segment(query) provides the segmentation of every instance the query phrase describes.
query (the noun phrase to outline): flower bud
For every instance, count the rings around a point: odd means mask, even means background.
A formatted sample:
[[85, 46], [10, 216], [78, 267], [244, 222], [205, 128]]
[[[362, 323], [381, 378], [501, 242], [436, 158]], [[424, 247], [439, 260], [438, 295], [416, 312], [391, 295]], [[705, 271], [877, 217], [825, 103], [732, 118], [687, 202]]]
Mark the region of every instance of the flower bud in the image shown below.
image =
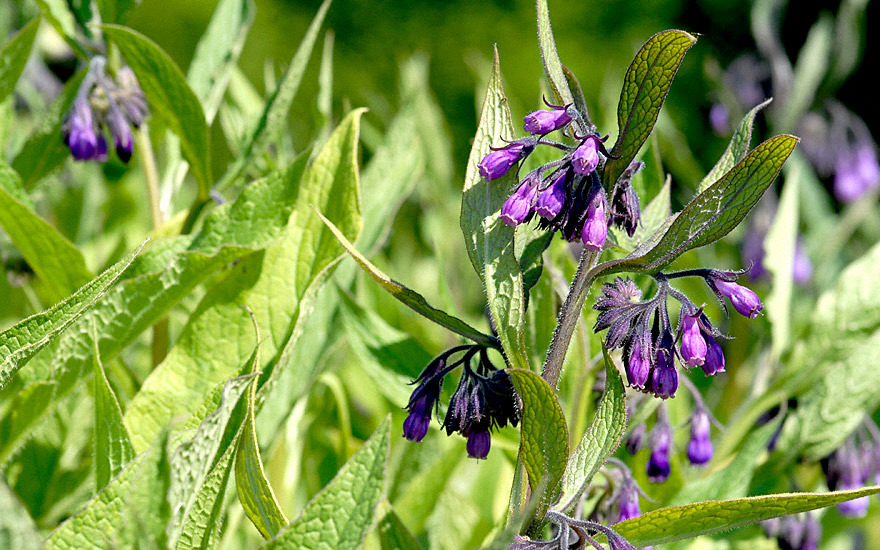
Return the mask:
[[625, 369], [628, 381], [630, 385], [637, 388], [644, 389], [648, 381], [650, 372], [649, 347], [649, 341], [645, 338], [635, 337], [629, 351], [625, 356]]
[[716, 374], [725, 370], [725, 360], [723, 352], [717, 341], [710, 335], [704, 335], [707, 345], [706, 359], [701, 366], [706, 375], [711, 376]]
[[756, 293], [746, 287], [733, 282], [729, 282], [722, 279], [715, 279], [712, 283], [716, 292], [723, 296], [729, 298], [732, 304], [737, 311], [744, 316], [755, 319], [762, 310], [763, 306]]
[[559, 174], [545, 190], [541, 192], [538, 198], [536, 206], [536, 212], [542, 217], [548, 220], [556, 218], [562, 210], [565, 200], [565, 183], [567, 176], [567, 171], [561, 171]]
[[586, 220], [581, 234], [582, 242], [586, 248], [596, 251], [601, 251], [607, 239], [606, 200], [604, 191], [600, 189], [593, 191], [594, 195], [588, 207]]
[[652, 432], [652, 447], [650, 456], [646, 466], [646, 469], [649, 480], [654, 483], [663, 482], [669, 477], [671, 470], [669, 459], [670, 448], [672, 437], [671, 427], [665, 422], [660, 422], [654, 428]]
[[616, 523], [628, 520], [637, 517], [641, 515], [639, 504], [639, 494], [637, 488], [632, 480], [626, 480], [622, 485], [620, 499], [618, 503], [618, 515]]
[[698, 321], [699, 314], [695, 315], [683, 314], [682, 319], [682, 332], [680, 350], [681, 358], [688, 367], [702, 366], [704, 364], [708, 350], [707, 344], [701, 333], [701, 329]]
[[507, 225], [512, 226], [522, 224], [532, 211], [533, 204], [537, 194], [538, 187], [531, 178], [526, 178], [520, 185], [518, 189], [503, 203], [500, 216], [501, 220]]
[[490, 450], [491, 444], [491, 436], [488, 429], [483, 429], [467, 434], [467, 452], [469, 457], [479, 459], [486, 459]]
[[701, 466], [707, 464], [712, 458], [714, 450], [710, 437], [710, 420], [707, 413], [702, 407], [698, 407], [691, 418], [691, 437], [687, 449], [687, 456], [692, 465]]
[[524, 117], [524, 130], [529, 133], [535, 135], [543, 135], [563, 127], [572, 121], [571, 117], [567, 113], [564, 106], [558, 109], [546, 110], [541, 110], [533, 112]]
[[86, 95], [80, 95], [75, 100], [63, 129], [65, 141], [69, 148], [75, 160], [92, 160], [98, 155], [99, 137], [96, 132], [95, 122], [91, 106]]
[[518, 161], [526, 157], [534, 148], [533, 144], [522, 143], [521, 141], [512, 143], [502, 149], [494, 150], [487, 154], [479, 164], [479, 170], [481, 175], [488, 180], [498, 179], [508, 172]]
[[599, 161], [599, 156], [597, 144], [599, 139], [594, 136], [588, 136], [575, 151], [572, 156], [572, 166], [574, 171], [578, 174], [586, 176], [592, 173], [598, 165]]

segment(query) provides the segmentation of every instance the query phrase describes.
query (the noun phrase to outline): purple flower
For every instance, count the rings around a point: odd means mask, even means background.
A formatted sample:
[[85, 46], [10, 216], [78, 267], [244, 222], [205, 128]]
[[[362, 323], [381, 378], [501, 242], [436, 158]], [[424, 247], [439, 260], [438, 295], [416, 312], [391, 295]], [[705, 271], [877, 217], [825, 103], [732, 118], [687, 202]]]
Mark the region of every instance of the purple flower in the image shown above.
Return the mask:
[[668, 478], [671, 472], [671, 468], [669, 460], [670, 447], [672, 438], [671, 428], [667, 422], [661, 420], [654, 428], [652, 432], [652, 447], [650, 456], [646, 466], [646, 470], [649, 480], [654, 483], [663, 482]]
[[809, 283], [812, 278], [813, 271], [813, 267], [809, 258], [806, 254], [805, 247], [801, 238], [797, 239], [793, 262], [793, 279], [796, 284], [801, 285], [805, 285]]
[[646, 435], [646, 425], [642, 423], [633, 428], [631, 432], [627, 436], [625, 444], [627, 450], [630, 454], [634, 455], [640, 451], [643, 446]]
[[691, 464], [701, 466], [706, 464], [711, 460], [714, 450], [710, 437], [710, 421], [707, 413], [702, 407], [698, 407], [691, 418], [691, 437], [687, 449], [687, 455]]
[[75, 100], [63, 128], [65, 142], [68, 146], [75, 160], [92, 160], [98, 155], [99, 139], [93, 113], [86, 94], [79, 94]]
[[428, 402], [427, 396], [421, 395], [412, 406], [412, 410], [405, 420], [403, 426], [404, 437], [409, 440], [415, 442], [419, 442], [424, 438], [428, 431], [430, 423], [431, 408]]
[[590, 174], [595, 170], [599, 163], [598, 140], [597, 136], [588, 136], [575, 151], [572, 156], [572, 166], [574, 171], [578, 174], [586, 176]]
[[800, 550], [817, 550], [822, 535], [821, 525], [815, 517], [808, 512], [806, 515], [804, 522], [804, 530]]
[[729, 117], [729, 112], [725, 105], [720, 103], [714, 103], [710, 109], [709, 116], [710, 125], [715, 133], [720, 136], [724, 136], [728, 135], [730, 130]]
[[469, 457], [479, 459], [486, 459], [490, 450], [491, 444], [491, 437], [488, 429], [476, 431], [467, 435], [467, 452]]
[[536, 145], [521, 140], [510, 144], [503, 148], [492, 151], [485, 156], [479, 164], [479, 170], [481, 175], [488, 180], [494, 180], [499, 178], [506, 174], [517, 162], [529, 155]]
[[539, 110], [531, 113], [524, 117], [524, 130], [529, 133], [535, 135], [543, 135], [563, 127], [571, 122], [572, 118], [567, 113], [567, 109], [562, 106], [551, 110]]
[[763, 308], [762, 304], [756, 293], [746, 287], [733, 282], [728, 281], [718, 278], [714, 278], [710, 283], [715, 291], [720, 295], [729, 298], [732, 304], [737, 311], [744, 316], [751, 318], [756, 318]]
[[626, 479], [621, 486], [621, 492], [620, 499], [618, 503], [618, 515], [616, 523], [628, 520], [637, 517], [641, 515], [639, 504], [639, 494], [637, 488], [632, 480]]
[[839, 156], [835, 164], [834, 191], [835, 197], [842, 202], [852, 202], [880, 184], [880, 167], [874, 148], [867, 144], [859, 145], [855, 150], [847, 151]]
[[[836, 505], [838, 512], [843, 516], [849, 518], [862, 518], [866, 516], [870, 501], [868, 496], [861, 497], [842, 502]], [[864, 488], [863, 484], [843, 484], [838, 488], [843, 491]]]
[[725, 370], [725, 358], [722, 350], [715, 338], [710, 335], [706, 335], [707, 351], [705, 360], [701, 366], [706, 375], [711, 376], [716, 374]]
[[538, 197], [536, 208], [536, 212], [542, 217], [548, 220], [556, 218], [562, 210], [565, 200], [565, 184], [568, 174], [567, 170], [562, 170], [546, 189], [542, 191]]
[[708, 347], [706, 341], [701, 333], [701, 328], [699, 322], [699, 311], [696, 315], [682, 314], [682, 331], [680, 351], [681, 357], [685, 364], [689, 367], [703, 366], [708, 352]]
[[443, 371], [446, 366], [446, 356], [442, 355], [435, 359], [426, 367], [415, 381], [418, 385], [411, 395], [407, 408], [409, 414], [404, 422], [403, 431], [403, 437], [411, 441], [419, 442], [426, 436], [429, 427], [432, 410], [436, 408], [442, 388], [443, 378]]
[[644, 389], [648, 381], [650, 370], [650, 341], [646, 338], [640, 338], [636, 337], [633, 341], [628, 354], [625, 354], [625, 369], [628, 381], [630, 385], [637, 388]]
[[600, 189], [594, 191], [594, 195], [587, 209], [587, 215], [581, 235], [582, 242], [586, 248], [596, 251], [601, 251], [607, 239], [606, 200], [604, 191]]
[[654, 395], [663, 399], [675, 396], [679, 383], [679, 376], [674, 364], [673, 340], [670, 333], [666, 332], [661, 337], [660, 342], [656, 348], [655, 355], [654, 367], [651, 373], [651, 391]]
[[129, 123], [118, 110], [110, 112], [107, 118], [107, 124], [115, 142], [115, 146], [118, 157], [125, 163], [129, 161], [131, 157], [133, 149], [131, 129]]
[[532, 211], [533, 204], [537, 194], [538, 186], [531, 177], [527, 177], [520, 185], [518, 189], [503, 203], [501, 210], [500, 218], [506, 225], [515, 226], [523, 223]]

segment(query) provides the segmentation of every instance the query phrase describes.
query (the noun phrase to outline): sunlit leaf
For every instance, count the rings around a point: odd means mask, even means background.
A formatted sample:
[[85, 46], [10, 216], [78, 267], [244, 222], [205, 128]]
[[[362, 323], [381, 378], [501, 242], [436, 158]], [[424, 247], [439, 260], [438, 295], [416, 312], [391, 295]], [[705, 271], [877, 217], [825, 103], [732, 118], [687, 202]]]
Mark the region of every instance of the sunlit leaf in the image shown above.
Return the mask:
[[702, 192], [719, 179], [737, 163], [741, 161], [747, 153], [750, 146], [754, 121], [758, 113], [771, 103], [771, 98], [753, 107], [743, 118], [735, 130], [725, 151], [712, 169], [701, 182], [698, 188], [698, 193]]
[[13, 90], [26, 65], [41, 19], [37, 17], [21, 28], [15, 36], [4, 44], [0, 50], [0, 101], [4, 100]]

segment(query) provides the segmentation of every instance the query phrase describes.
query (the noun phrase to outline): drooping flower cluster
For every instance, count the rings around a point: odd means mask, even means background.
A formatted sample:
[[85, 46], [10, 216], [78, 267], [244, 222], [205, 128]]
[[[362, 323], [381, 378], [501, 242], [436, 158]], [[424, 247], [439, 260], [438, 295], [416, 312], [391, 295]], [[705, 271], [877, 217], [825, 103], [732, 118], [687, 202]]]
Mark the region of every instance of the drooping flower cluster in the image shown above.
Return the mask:
[[[678, 372], [675, 366], [675, 356], [685, 368], [700, 367], [709, 376], [724, 371], [725, 361], [722, 349], [716, 340], [723, 335], [711, 323], [706, 315], [688, 297], [669, 285], [669, 279], [684, 276], [701, 276], [722, 302], [726, 297], [738, 312], [749, 318], [757, 317], [763, 307], [756, 294], [749, 289], [736, 283], [738, 273], [702, 269], [666, 275], [660, 274], [655, 275], [658, 285], [657, 293], [649, 300], [641, 300], [641, 291], [632, 280], [619, 278], [603, 286], [603, 294], [593, 307], [600, 312], [594, 327], [595, 332], [607, 329], [606, 344], [609, 349], [622, 348], [627, 380], [632, 387], [664, 399], [674, 396], [679, 385]], [[678, 326], [673, 331], [667, 308], [667, 299], [670, 295], [682, 304]], [[674, 343], [679, 340], [681, 345], [676, 351]]]
[[554, 537], [549, 540], [534, 540], [517, 534], [507, 550], [569, 550], [573, 548], [586, 548], [588, 545], [593, 548], [603, 548], [593, 537], [598, 533], [606, 538], [609, 550], [634, 550], [633, 545], [611, 528], [594, 521], [576, 519], [556, 511], [549, 510], [544, 517], [554, 525]]
[[[860, 443], [852, 436], [846, 440], [842, 446], [820, 462], [825, 473], [828, 487], [830, 491], [859, 489], [868, 485], [880, 476], [880, 444], [866, 441]], [[865, 496], [850, 500], [837, 504], [836, 508], [841, 515], [852, 518], [860, 518], [866, 515], [869, 505], [869, 497]]]
[[[432, 412], [436, 411], [439, 419], [439, 400], [445, 375], [462, 366], [462, 374], [457, 388], [450, 400], [446, 415], [442, 425], [448, 435], [457, 432], [467, 438], [467, 452], [471, 458], [486, 459], [491, 446], [490, 430], [504, 427], [509, 423], [515, 427], [520, 419], [519, 401], [509, 374], [504, 370], [495, 368], [489, 359], [487, 349], [480, 345], [464, 345], [451, 348], [431, 361], [414, 382], [417, 386], [411, 395], [406, 409], [410, 412], [403, 425], [404, 438], [419, 443], [428, 433]], [[460, 354], [460, 358], [453, 361], [453, 357]]]
[[[580, 239], [586, 248], [600, 252], [606, 243], [609, 222], [623, 228], [632, 237], [641, 218], [639, 200], [630, 183], [633, 176], [644, 164], [639, 162], [633, 163], [621, 176], [612, 188], [610, 204], [596, 170], [604, 160], [612, 157], [603, 145], [607, 137], [601, 139], [597, 133], [579, 137], [570, 126], [575, 122], [583, 123], [584, 117], [572, 106], [548, 105], [549, 109], [532, 112], [524, 118], [524, 129], [534, 136], [514, 141], [487, 154], [479, 164], [480, 174], [489, 181], [500, 178], [526, 158], [540, 145], [555, 147], [564, 152], [563, 158], [543, 165], [531, 171], [518, 183], [502, 206], [500, 217], [506, 225], [514, 226], [528, 222], [537, 216], [541, 227], [560, 232], [567, 241]], [[560, 129], [578, 144], [571, 146], [545, 138], [548, 134]]]
[[63, 138], [75, 160], [93, 160], [104, 163], [108, 158], [108, 143], [105, 134], [109, 133], [119, 160], [128, 163], [133, 151], [132, 127], [138, 128], [149, 113], [146, 99], [133, 72], [127, 67], [120, 68], [114, 81], [106, 72], [104, 57], [96, 56], [92, 61], [62, 127]]
[[808, 513], [778, 517], [762, 522], [763, 529], [767, 537], [776, 539], [781, 550], [817, 550], [821, 537], [822, 531], [820, 523], [812, 513]]

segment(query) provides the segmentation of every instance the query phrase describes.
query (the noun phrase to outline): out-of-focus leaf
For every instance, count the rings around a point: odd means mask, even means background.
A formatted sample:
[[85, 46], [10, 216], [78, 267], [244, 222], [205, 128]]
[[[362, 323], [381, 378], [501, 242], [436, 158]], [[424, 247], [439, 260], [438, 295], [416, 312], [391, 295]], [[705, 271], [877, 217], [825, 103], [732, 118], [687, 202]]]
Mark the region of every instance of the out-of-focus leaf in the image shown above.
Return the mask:
[[107, 37], [117, 45], [136, 76], [140, 85], [149, 101], [152, 112], [162, 118], [168, 126], [180, 139], [182, 152], [198, 184], [200, 197], [207, 198], [211, 186], [210, 151], [208, 129], [200, 101], [188, 84], [183, 74], [166, 53], [147, 37], [130, 29], [114, 25], [101, 26]]
[[36, 0], [37, 5], [45, 18], [52, 26], [69, 44], [76, 45], [76, 21], [74, 16], [65, 0]]
[[864, 52], [865, 41], [863, 37], [867, 4], [867, 0], [844, 0], [838, 10], [834, 28], [833, 37], [834, 43], [831, 49], [832, 60], [830, 73], [832, 83], [838, 83], [844, 80], [857, 66]]
[[396, 515], [393, 509], [389, 509], [378, 523], [377, 529], [382, 550], [422, 550], [422, 547]]
[[[0, 224], [13, 243], [36, 274], [51, 288], [56, 299], [61, 299], [68, 296], [94, 277], [86, 267], [84, 258], [79, 250], [53, 227], [35, 214], [28, 207], [7, 191], [10, 186], [19, 186], [17, 175], [7, 166], [0, 161]], [[12, 183], [5, 180], [17, 180]]]
[[346, 250], [365, 271], [390, 294], [413, 310], [447, 329], [486, 346], [497, 347], [496, 341], [492, 337], [478, 331], [463, 321], [430, 306], [420, 294], [398, 283], [382, 272], [354, 248], [354, 246], [332, 223], [319, 213], [321, 217]]
[[103, 23], [121, 24], [125, 22], [130, 11], [141, 3], [141, 0], [96, 0], [96, 1]]
[[464, 454], [459, 446], [453, 446], [435, 460], [422, 469], [412, 478], [393, 503], [398, 516], [411, 531], [417, 535], [423, 532], [428, 519], [457, 466], [463, 459]]
[[70, 155], [69, 150], [62, 140], [62, 127], [64, 118], [73, 102], [87, 71], [81, 70], [68, 80], [58, 98], [56, 98], [42, 116], [33, 134], [24, 144], [12, 162], [12, 167], [21, 177], [25, 189], [31, 189], [35, 183], [60, 166]]
[[32, 316], [24, 320], [0, 333], [0, 389], [4, 388], [16, 372], [34, 355], [68, 327], [90, 308], [118, 279], [144, 246], [142, 243], [138, 248], [62, 302], [43, 312]]
[[778, 127], [784, 131], [795, 131], [798, 121], [813, 103], [818, 89], [826, 75], [830, 61], [833, 31], [833, 20], [829, 14], [822, 14], [812, 27], [803, 45], [800, 50], [794, 70], [794, 77], [789, 89], [789, 94], [783, 108]]
[[15, 36], [0, 47], [0, 101], [4, 100], [13, 90], [28, 60], [40, 21], [39, 16], [21, 28]]
[[331, 482], [307, 504], [300, 517], [287, 526], [272, 540], [261, 549], [322, 550], [328, 548], [336, 550], [354, 550], [360, 547], [373, 522], [375, 509], [382, 496], [390, 435], [390, 420], [386, 419], [367, 442], [346, 462]]
[[752, 108], [743, 118], [731, 137], [726, 149], [715, 165], [700, 183], [697, 192], [700, 193], [717, 181], [745, 156], [750, 146], [753, 126], [755, 118], [760, 111], [772, 102], [772, 97]]
[[118, 475], [122, 470], [135, 456], [129, 435], [123, 421], [122, 412], [116, 397], [106, 377], [97, 347], [97, 334], [93, 338], [95, 346], [94, 366], [95, 460], [95, 469], [96, 487], [99, 492], [110, 480]]
[[542, 491], [527, 533], [531, 536], [538, 534], [546, 511], [559, 495], [560, 485], [569, 456], [569, 435], [564, 415], [553, 390], [542, 378], [533, 372], [521, 369], [508, 370], [523, 404], [521, 431], [520, 457], [528, 475], [529, 483], [533, 492]]
[[43, 539], [36, 525], [25, 507], [6, 483], [5, 479], [0, 481], [0, 548], [4, 548], [20, 550], [39, 550], [43, 548]]
[[625, 392], [622, 379], [618, 370], [603, 344], [603, 354], [605, 363], [606, 379], [605, 390], [592, 423], [582, 438], [577, 448], [569, 459], [560, 487], [561, 495], [556, 509], [570, 513], [595, 474], [605, 461], [618, 447], [626, 428], [626, 405]]
[[222, 177], [217, 186], [221, 192], [233, 185], [250, 163], [254, 155], [259, 154], [268, 143], [283, 127], [303, 77], [320, 29], [330, 4], [332, 0], [325, 0], [322, 4], [280, 81], [268, 100], [259, 118], [250, 130], [237, 159]]
[[499, 58], [496, 50], [493, 68], [466, 171], [460, 223], [465, 239], [467, 250], [473, 266], [484, 283], [489, 309], [508, 362], [512, 367], [529, 369], [529, 363], [524, 336], [525, 302], [521, 269], [515, 255], [514, 228], [509, 227], [500, 220], [499, 213], [513, 182], [513, 173], [489, 182], [480, 175], [478, 165], [493, 145], [515, 137], [511, 117], [501, 83]]
[[752, 151], [723, 177], [697, 196], [669, 223], [668, 227], [658, 239], [650, 239], [638, 249], [623, 259], [605, 262], [594, 269], [593, 276], [604, 275], [625, 271], [654, 273], [666, 266], [686, 251], [709, 244], [721, 238], [739, 224], [757, 202], [776, 177], [799, 140], [792, 136], [782, 135], [767, 140]]
[[771, 326], [772, 345], [771, 350], [776, 359], [790, 346], [792, 318], [792, 304], [794, 280], [794, 262], [798, 230], [800, 183], [802, 164], [794, 164], [787, 172], [776, 215], [764, 241], [764, 265], [771, 274], [773, 282], [771, 292], [766, 299], [766, 307]]
[[244, 306], [250, 306], [264, 335], [262, 347], [264, 358], [259, 368], [269, 376], [277, 363], [283, 369], [287, 364], [285, 352], [299, 337], [301, 324], [311, 311], [317, 291], [326, 280], [342, 253], [309, 205], [321, 208], [339, 224], [348, 236], [355, 237], [361, 229], [357, 152], [359, 121], [363, 110], [355, 110], [344, 119], [293, 189], [289, 190], [296, 198], [285, 229], [279, 239], [264, 251], [244, 258], [232, 268], [228, 276], [213, 287], [199, 305], [166, 358], [148, 377], [126, 411], [126, 421], [130, 428], [136, 449], [143, 449], [162, 425], [179, 415], [189, 412], [198, 398], [220, 381], [230, 377], [230, 369], [244, 360], [244, 356], [256, 343]]
[[676, 73], [686, 53], [696, 43], [697, 37], [685, 32], [676, 30], [668, 30], [656, 34], [650, 38], [636, 55], [625, 76], [617, 111], [619, 133], [616, 143], [610, 152], [615, 158], [611, 158], [606, 162], [603, 178], [605, 187], [609, 189], [628, 166], [635, 157], [642, 145], [648, 138], [656, 122], [661, 108]]
[[671, 542], [732, 529], [756, 523], [766, 519], [818, 509], [856, 498], [880, 493], [880, 485], [856, 490], [824, 493], [794, 493], [744, 498], [732, 500], [702, 502], [688, 505], [662, 508], [614, 525], [614, 529], [636, 547], [641, 547]]
[[254, 404], [256, 385], [256, 380], [248, 393], [247, 412], [242, 435], [237, 446], [235, 464], [235, 477], [239, 500], [247, 516], [265, 539], [272, 539], [288, 522], [264, 473], [254, 422], [255, 413]]

